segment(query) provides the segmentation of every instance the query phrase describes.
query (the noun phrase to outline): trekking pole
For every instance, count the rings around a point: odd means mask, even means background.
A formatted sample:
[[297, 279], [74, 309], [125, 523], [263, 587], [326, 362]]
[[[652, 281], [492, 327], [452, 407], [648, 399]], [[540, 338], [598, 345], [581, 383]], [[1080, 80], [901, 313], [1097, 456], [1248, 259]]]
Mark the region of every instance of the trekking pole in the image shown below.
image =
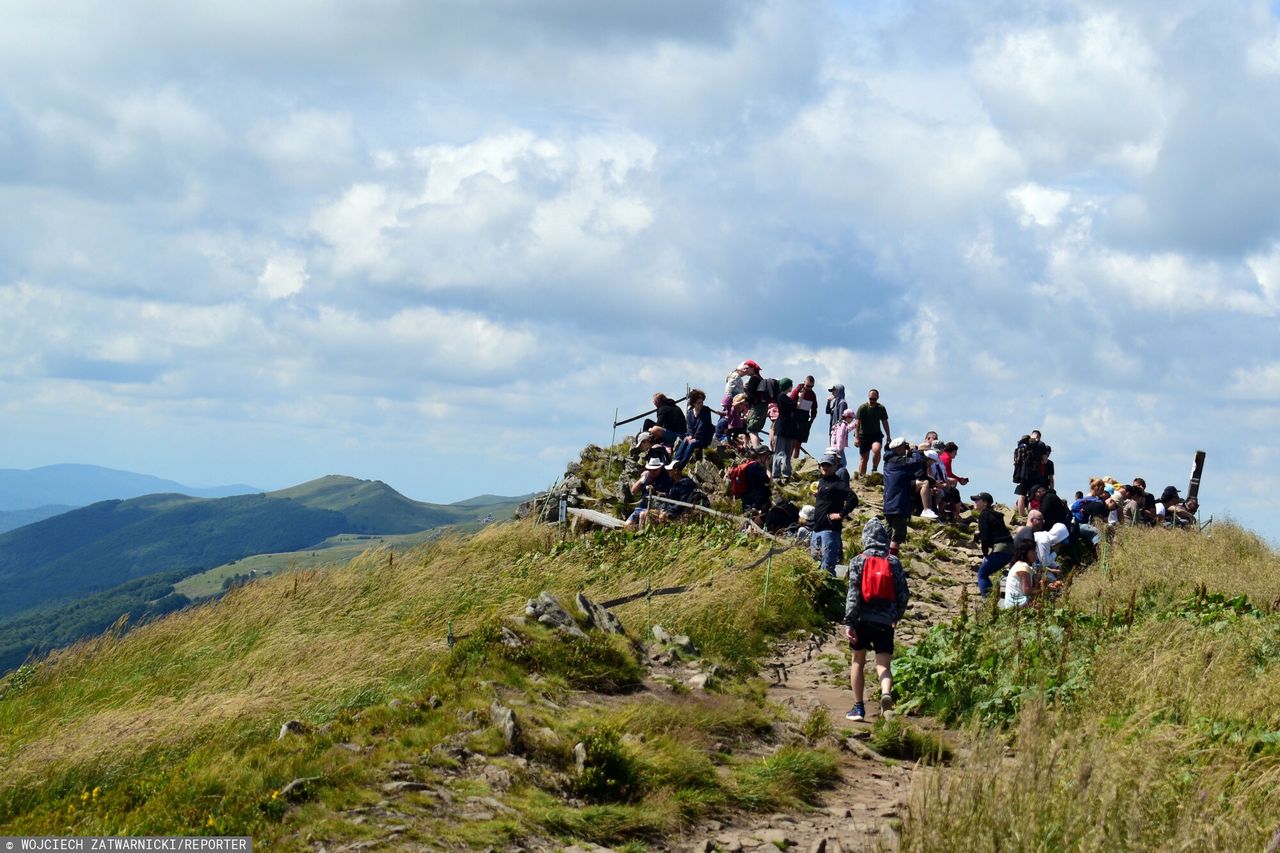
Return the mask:
[[616, 443], [616, 436], [618, 412], [618, 408], [615, 407], [615, 413], [614, 422], [609, 449], [608, 459], [605, 476], [608, 478], [612, 478], [612, 466], [614, 450]]

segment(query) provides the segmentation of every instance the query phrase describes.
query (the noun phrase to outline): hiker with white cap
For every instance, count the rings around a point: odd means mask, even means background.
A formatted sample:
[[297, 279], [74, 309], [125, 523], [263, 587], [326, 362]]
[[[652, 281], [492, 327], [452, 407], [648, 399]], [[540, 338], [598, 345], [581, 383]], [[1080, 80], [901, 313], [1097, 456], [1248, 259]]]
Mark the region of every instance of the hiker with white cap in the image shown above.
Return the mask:
[[814, 548], [820, 552], [820, 566], [831, 575], [835, 576], [835, 566], [843, 560], [842, 527], [843, 521], [859, 505], [858, 497], [843, 477], [839, 476], [840, 460], [833, 454], [826, 454], [818, 462], [820, 475], [814, 500]]
[[673, 482], [664, 462], [657, 458], [649, 458], [641, 475], [631, 486], [631, 494], [636, 495], [645, 495], [624, 524], [625, 529], [632, 530], [643, 524], [650, 507], [649, 499], [654, 494], [665, 495], [670, 491]]
[[884, 462], [884, 499], [883, 510], [886, 523], [892, 531], [894, 545], [905, 543], [907, 536], [908, 521], [914, 511], [914, 491], [918, 480], [924, 478], [925, 459], [917, 450], [913, 449], [905, 438], [900, 437], [891, 441]]

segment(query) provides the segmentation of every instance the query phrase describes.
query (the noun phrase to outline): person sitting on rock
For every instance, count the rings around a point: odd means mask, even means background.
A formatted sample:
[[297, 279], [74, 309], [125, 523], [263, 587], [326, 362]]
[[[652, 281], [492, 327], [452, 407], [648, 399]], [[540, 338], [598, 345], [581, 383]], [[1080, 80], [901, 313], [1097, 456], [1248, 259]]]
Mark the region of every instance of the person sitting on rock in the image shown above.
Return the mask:
[[[656, 458], [649, 458], [641, 475], [631, 486], [631, 494], [644, 496], [623, 525], [626, 530], [634, 530], [643, 525], [650, 513], [650, 498], [654, 495], [667, 495], [673, 483], [669, 472], [663, 462]], [[655, 502], [653, 506], [655, 519], [658, 509]]]
[[1004, 594], [999, 607], [1006, 609], [1015, 609], [1026, 607], [1037, 592], [1034, 567], [1036, 558], [1036, 547], [1034, 543], [1024, 543], [1014, 549], [1012, 564], [1004, 580]]
[[664, 466], [670, 461], [671, 455], [669, 449], [659, 441], [655, 440], [652, 430], [637, 434], [631, 452], [631, 456], [643, 464], [652, 459], [659, 459]]
[[[696, 481], [684, 474], [681, 466], [675, 461], [665, 467], [671, 481], [671, 486], [665, 494], [666, 498], [688, 504], [696, 503], [700, 494]], [[666, 502], [660, 499], [654, 499], [659, 510], [657, 520], [663, 522], [672, 521], [684, 518], [693, 511], [687, 506]]]
[[894, 650], [894, 629], [905, 613], [910, 601], [908, 582], [899, 559], [890, 553], [890, 532], [878, 518], [871, 518], [864, 526], [862, 535], [863, 551], [850, 562], [844, 624], [852, 653], [850, 680], [854, 698], [853, 708], [846, 714], [846, 719], [858, 722], [866, 719], [864, 700], [866, 651], [873, 650], [880, 689], [880, 708], [882, 717], [893, 709], [891, 662]]
[[678, 437], [686, 434], [688, 430], [688, 425], [684, 414], [676, 402], [663, 393], [654, 393], [653, 402], [656, 409], [656, 424]]
[[756, 521], [770, 508], [772, 501], [770, 477], [764, 465], [771, 453], [767, 447], [759, 446], [750, 450], [751, 457], [744, 473], [745, 483], [745, 491], [741, 497], [744, 515]]
[[686, 421], [688, 426], [686, 434], [676, 443], [672, 460], [682, 469], [696, 451], [706, 448], [710, 445], [714, 434], [711, 418], [711, 410], [705, 406], [706, 393], [699, 389], [692, 389], [688, 396], [689, 403]]

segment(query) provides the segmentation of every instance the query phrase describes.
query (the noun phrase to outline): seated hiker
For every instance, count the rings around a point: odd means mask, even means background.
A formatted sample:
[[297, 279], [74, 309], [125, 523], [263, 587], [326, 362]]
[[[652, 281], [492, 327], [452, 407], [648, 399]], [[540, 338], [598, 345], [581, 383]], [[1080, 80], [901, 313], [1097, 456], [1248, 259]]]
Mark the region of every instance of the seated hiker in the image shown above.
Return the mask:
[[809, 544], [811, 556], [817, 559], [816, 542], [812, 536], [815, 510], [814, 504], [807, 504], [800, 507], [798, 526], [795, 532], [795, 537], [800, 544]]
[[[651, 510], [650, 497], [655, 494], [664, 495], [668, 493], [672, 485], [672, 479], [665, 465], [658, 458], [649, 458], [641, 475], [631, 486], [632, 495], [645, 495], [625, 522], [624, 529], [633, 530], [645, 523]], [[655, 518], [659, 509], [655, 503], [653, 507]]]
[[1069, 509], [1079, 524], [1093, 524], [1095, 518], [1105, 517], [1107, 513], [1105, 483], [1101, 478], [1091, 478], [1090, 483], [1090, 490], [1088, 496], [1078, 491], [1076, 497]]
[[[664, 496], [669, 499], [690, 504], [706, 502], [697, 500], [702, 496], [695, 481], [684, 474], [678, 463], [673, 462], [665, 467], [671, 479], [671, 484]], [[670, 503], [656, 498], [656, 505], [659, 510], [657, 520], [664, 522], [677, 520], [685, 517], [693, 512], [689, 507]]]
[[652, 459], [659, 459], [665, 466], [670, 460], [670, 451], [665, 445], [655, 440], [651, 431], [641, 432], [636, 437], [630, 455], [642, 463], [646, 462]]
[[1034, 534], [1034, 539], [1037, 546], [1037, 563], [1046, 569], [1057, 570], [1059, 566], [1057, 558], [1058, 551], [1069, 540], [1069, 531], [1067, 525], [1060, 523], [1055, 523], [1046, 531], [1039, 531]]
[[1146, 481], [1140, 477], [1134, 477], [1129, 488], [1130, 499], [1134, 501], [1135, 507], [1133, 514], [1134, 523], [1141, 525], [1152, 526], [1157, 523], [1155, 496], [1146, 491]]
[[1174, 526], [1178, 513], [1182, 509], [1183, 501], [1176, 486], [1169, 485], [1165, 488], [1156, 504], [1155, 508], [1158, 524], [1166, 526]]
[[668, 451], [672, 451], [679, 439], [683, 437], [682, 434], [678, 434], [659, 425], [652, 425], [646, 429], [656, 443], [664, 446]]
[[828, 453], [819, 460], [819, 477], [815, 497], [814, 528], [814, 538], [821, 553], [821, 567], [831, 575], [835, 576], [835, 566], [843, 560], [842, 529], [843, 522], [859, 503], [857, 494], [850, 488], [848, 480], [839, 476], [839, 458]]
[[1013, 559], [1014, 541], [1002, 515], [995, 510], [993, 498], [989, 492], [980, 492], [970, 498], [979, 514], [978, 519], [978, 530], [974, 537], [982, 551], [983, 559], [978, 569], [977, 585], [980, 595], [986, 596], [992, 588], [991, 576], [1009, 564]]
[[744, 515], [756, 521], [771, 505], [771, 488], [769, 476], [764, 464], [770, 454], [768, 447], [757, 447], [749, 450], [747, 459], [732, 467], [729, 471], [727, 478], [730, 495], [742, 501]]
[[920, 514], [922, 518], [934, 520], [940, 518], [934, 508], [934, 501], [935, 491], [946, 483], [945, 471], [939, 460], [939, 455], [937, 451], [930, 449], [924, 454], [928, 462], [925, 469], [925, 478], [917, 482], [918, 492], [923, 508]]
[[940, 460], [944, 467], [949, 485], [954, 486], [966, 486], [969, 482], [969, 478], [956, 475], [953, 471], [953, 462], [958, 453], [958, 445], [954, 442], [946, 442], [940, 455]]
[[863, 551], [850, 562], [845, 617], [845, 632], [852, 650], [850, 678], [855, 703], [845, 718], [854, 721], [864, 721], [866, 715], [864, 702], [866, 653], [869, 648], [874, 651], [879, 688], [881, 716], [893, 709], [891, 662], [894, 649], [894, 629], [905, 613], [910, 599], [907, 579], [900, 562], [890, 551], [890, 533], [879, 519], [873, 517], [864, 526], [862, 534]]
[[711, 410], [705, 406], [706, 393], [698, 389], [692, 389], [689, 393], [689, 406], [686, 420], [688, 427], [687, 433], [676, 443], [673, 458], [679, 467], [683, 468], [695, 452], [709, 446], [713, 437], [713, 429], [711, 419]]
[[688, 430], [688, 425], [684, 414], [674, 400], [660, 392], [653, 395], [653, 403], [656, 409], [656, 424], [669, 432], [674, 433], [677, 437], [685, 435]]
[[1004, 579], [1004, 596], [1000, 603], [1001, 608], [1012, 609], [1026, 607], [1038, 592], [1035, 570], [1036, 548], [1035, 543], [1024, 543], [1018, 548], [1014, 548], [1013, 561]]

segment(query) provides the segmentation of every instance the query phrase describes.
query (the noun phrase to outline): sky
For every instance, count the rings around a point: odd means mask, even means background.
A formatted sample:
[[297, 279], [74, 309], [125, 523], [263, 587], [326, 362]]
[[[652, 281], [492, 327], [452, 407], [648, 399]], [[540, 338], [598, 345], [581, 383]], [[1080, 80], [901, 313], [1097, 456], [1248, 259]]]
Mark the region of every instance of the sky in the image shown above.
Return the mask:
[[196, 485], [242, 482], [273, 489], [334, 472], [381, 480], [422, 501], [529, 492], [551, 484], [586, 443], [608, 443], [614, 418], [644, 411], [655, 390], [679, 397], [690, 384], [719, 399], [727, 370], [752, 357], [771, 375], [845, 383], [853, 400], [878, 387], [893, 430], [916, 440], [930, 428], [961, 445], [955, 468], [1002, 501], [1012, 501], [1011, 454], [1018, 437], [1036, 427], [1054, 448], [1060, 492], [1073, 492], [1095, 474], [1186, 488], [1194, 451], [1205, 449], [1204, 515], [1234, 518], [1276, 541], [1280, 418], [1280, 20], [1273, 5], [1253, 2], [674, 2], [406, 0], [185, 3], [7, 0], [0, 40], [0, 468], [78, 462], [140, 471]]

